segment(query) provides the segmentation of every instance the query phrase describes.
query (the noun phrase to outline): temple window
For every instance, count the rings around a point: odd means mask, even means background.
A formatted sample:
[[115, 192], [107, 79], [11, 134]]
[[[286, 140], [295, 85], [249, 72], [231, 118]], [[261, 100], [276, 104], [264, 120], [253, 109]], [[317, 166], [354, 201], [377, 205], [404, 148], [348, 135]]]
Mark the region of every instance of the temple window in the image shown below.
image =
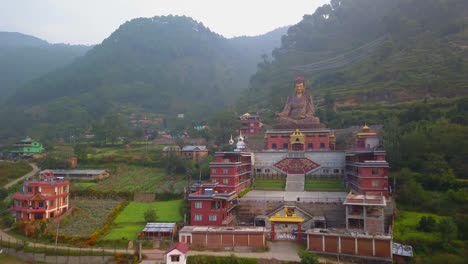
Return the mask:
[[377, 168], [372, 168], [372, 175], [375, 175], [379, 174], [379, 169]]
[[223, 179], [223, 184], [228, 184], [229, 180], [226, 178]]
[[40, 208], [44, 207], [44, 202], [40, 201], [38, 204], [39, 209]]
[[216, 174], [217, 173], [217, 169], [216, 168], [212, 168], [211, 171], [212, 174]]
[[325, 143], [320, 143], [320, 147], [321, 149], [325, 149]]
[[223, 169], [223, 174], [228, 174], [228, 169]]
[[379, 185], [379, 181], [377, 180], [373, 180], [372, 183], [372, 187], [378, 187]]
[[201, 209], [202, 207], [202, 202], [195, 202], [194, 204], [194, 208]]
[[311, 150], [313, 149], [313, 143], [308, 143], [308, 149]]
[[277, 136], [276, 135], [272, 135], [272, 136], [269, 137], [271, 138], [277, 138]]
[[217, 216], [215, 215], [209, 215], [209, 221], [217, 221]]
[[282, 135], [281, 138], [290, 138], [290, 136], [288, 135]]
[[277, 144], [276, 143], [272, 143], [272, 149], [277, 149]]
[[283, 149], [288, 149], [288, 143], [283, 143]]

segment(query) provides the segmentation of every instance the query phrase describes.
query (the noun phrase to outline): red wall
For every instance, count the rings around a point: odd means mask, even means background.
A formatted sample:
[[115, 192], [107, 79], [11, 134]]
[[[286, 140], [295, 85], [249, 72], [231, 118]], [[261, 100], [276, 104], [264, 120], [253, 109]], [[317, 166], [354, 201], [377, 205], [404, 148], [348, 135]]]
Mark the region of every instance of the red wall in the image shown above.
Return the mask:
[[[309, 134], [305, 134], [305, 147], [304, 145], [305, 150], [309, 150], [308, 148], [308, 144], [311, 143], [313, 144], [313, 150], [328, 150], [330, 147], [330, 141], [328, 133], [311, 133]], [[283, 150], [283, 144], [287, 143], [289, 148], [290, 144], [290, 136], [286, 134], [267, 134], [267, 149], [269, 150], [274, 149], [272, 145], [276, 142], [277, 150]], [[324, 143], [324, 148], [320, 148], [320, 143]], [[322, 134], [322, 137], [318, 136]]]

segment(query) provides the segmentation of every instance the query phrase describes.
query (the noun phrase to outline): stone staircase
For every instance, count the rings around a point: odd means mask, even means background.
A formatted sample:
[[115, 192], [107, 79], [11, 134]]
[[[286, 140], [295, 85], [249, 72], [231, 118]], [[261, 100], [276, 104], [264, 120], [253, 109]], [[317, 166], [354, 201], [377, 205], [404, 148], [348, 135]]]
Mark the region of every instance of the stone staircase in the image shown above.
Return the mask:
[[304, 191], [305, 175], [306, 174], [288, 174], [286, 180], [286, 186], [285, 191], [290, 192], [302, 192]]

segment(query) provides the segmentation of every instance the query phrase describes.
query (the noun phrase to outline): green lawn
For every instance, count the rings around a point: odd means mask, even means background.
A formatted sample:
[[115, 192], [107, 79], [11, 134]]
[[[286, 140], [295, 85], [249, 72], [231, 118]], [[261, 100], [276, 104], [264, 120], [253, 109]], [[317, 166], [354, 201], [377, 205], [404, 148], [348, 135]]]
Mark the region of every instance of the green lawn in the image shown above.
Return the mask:
[[171, 201], [166, 201], [149, 203], [135, 202], [130, 202], [114, 221], [113, 226], [110, 232], [101, 238], [101, 240], [128, 240], [135, 239], [146, 224], [144, 217], [144, 213], [147, 209], [154, 208], [156, 211], [158, 218], [157, 222], [181, 222], [183, 218], [181, 211], [183, 204], [183, 200], [173, 200]]
[[31, 171], [32, 169], [27, 162], [23, 161], [17, 162], [2, 162], [4, 161], [0, 162], [0, 186], [2, 186], [15, 179]]
[[285, 189], [286, 181], [285, 179], [260, 179], [256, 178], [255, 177], [254, 182], [255, 189], [262, 190], [283, 190]]
[[333, 191], [340, 191], [344, 190], [343, 184], [343, 180], [341, 179], [310, 179], [305, 181], [305, 191], [324, 191], [328, 190]]
[[111, 232], [102, 237], [101, 240], [124, 240], [128, 241], [129, 240], [133, 240], [137, 238], [139, 233], [142, 231], [145, 226], [145, 223], [128, 223], [126, 224], [119, 224], [112, 228]]
[[431, 216], [438, 222], [444, 217], [429, 213], [425, 213], [405, 211], [399, 211], [399, 217], [395, 218], [394, 239], [401, 242], [410, 241], [419, 241], [423, 240], [429, 242], [433, 242], [437, 241], [440, 237], [439, 233], [435, 232], [429, 233], [418, 231], [417, 228], [419, 222], [422, 216]]

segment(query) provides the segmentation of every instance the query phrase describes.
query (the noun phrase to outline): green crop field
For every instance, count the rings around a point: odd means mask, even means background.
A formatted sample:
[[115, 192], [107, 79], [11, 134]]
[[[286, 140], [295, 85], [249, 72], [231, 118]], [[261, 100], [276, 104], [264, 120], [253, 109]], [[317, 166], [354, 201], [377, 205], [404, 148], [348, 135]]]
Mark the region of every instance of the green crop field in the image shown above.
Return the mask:
[[149, 192], [158, 193], [171, 192], [181, 193], [186, 185], [186, 177], [180, 176], [167, 176], [163, 168], [157, 168], [120, 164], [111, 169], [110, 177], [101, 181], [95, 182], [72, 182], [72, 189], [77, 188], [85, 188], [83, 189], [91, 188], [100, 191], [131, 192]]
[[103, 240], [118, 240], [122, 239], [127, 240], [135, 239], [146, 224], [144, 217], [144, 214], [146, 210], [153, 208], [155, 209], [158, 217], [157, 222], [181, 222], [183, 219], [181, 212], [183, 204], [183, 200], [173, 200], [171, 201], [166, 201], [149, 203], [137, 202], [130, 202], [114, 221], [113, 226], [110, 232], [100, 239]]
[[119, 205], [119, 201], [110, 199], [70, 199], [70, 206], [75, 208], [72, 214], [63, 220], [59, 230], [59, 234], [80, 237], [85, 237], [90, 235], [102, 226], [107, 216], [115, 206]]
[[21, 161], [19, 162], [0, 162], [0, 186], [2, 186], [6, 184], [10, 181], [15, 179], [31, 171], [32, 169], [27, 162]]
[[343, 184], [343, 180], [341, 179], [306, 179], [304, 189], [305, 187], [305, 191], [326, 191], [324, 190], [333, 191], [340, 191], [344, 190]]
[[256, 178], [255, 177], [254, 182], [255, 189], [262, 190], [284, 190], [286, 184], [286, 180], [284, 179], [260, 179]]
[[432, 216], [437, 222], [444, 218], [443, 217], [435, 214], [405, 211], [400, 211], [399, 216], [395, 219], [394, 238], [397, 241], [418, 241], [423, 240], [429, 242], [434, 242], [438, 240], [440, 236], [440, 234], [436, 232], [430, 232], [432, 233], [418, 231], [417, 227], [422, 216]]

